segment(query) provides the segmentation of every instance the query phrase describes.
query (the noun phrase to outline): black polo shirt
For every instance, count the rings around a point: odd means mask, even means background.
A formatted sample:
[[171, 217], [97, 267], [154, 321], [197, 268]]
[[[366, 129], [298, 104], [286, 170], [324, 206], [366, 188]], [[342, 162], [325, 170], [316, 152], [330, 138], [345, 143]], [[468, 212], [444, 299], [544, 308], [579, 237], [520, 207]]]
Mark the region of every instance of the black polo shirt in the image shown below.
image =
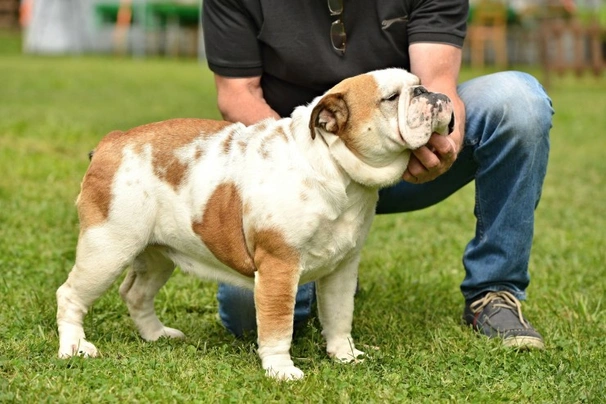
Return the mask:
[[295, 106], [306, 104], [343, 79], [372, 70], [390, 67], [410, 68], [408, 45], [417, 42], [447, 43], [461, 48], [465, 34], [469, 1], [450, 0], [344, 0], [344, 11], [341, 17], [345, 27], [347, 42], [345, 54], [341, 55], [332, 48], [329, 32], [335, 17], [331, 17], [326, 0], [203, 0], [203, 25], [206, 51], [209, 67], [216, 74], [227, 77], [245, 77], [260, 76], [264, 96], [269, 105], [282, 116], [289, 116]]

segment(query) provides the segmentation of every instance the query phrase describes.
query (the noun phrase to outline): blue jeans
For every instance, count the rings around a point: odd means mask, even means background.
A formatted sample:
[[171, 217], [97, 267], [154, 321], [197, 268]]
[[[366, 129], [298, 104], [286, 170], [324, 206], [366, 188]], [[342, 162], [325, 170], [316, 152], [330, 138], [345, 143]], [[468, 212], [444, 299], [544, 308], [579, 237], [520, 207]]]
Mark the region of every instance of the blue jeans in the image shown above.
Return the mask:
[[[476, 229], [474, 238], [468, 243], [463, 255], [463, 264], [466, 274], [460, 288], [466, 301], [484, 292], [507, 290], [523, 301], [530, 280], [528, 266], [534, 230], [534, 212], [539, 202], [549, 154], [549, 135], [553, 112], [551, 101], [539, 83], [530, 75], [519, 72], [501, 72], [473, 79], [458, 86], [458, 92], [466, 107], [466, 128], [463, 148], [450, 170], [431, 182], [420, 184], [401, 182], [392, 187], [381, 190], [377, 210], [377, 214], [415, 211], [440, 202], [475, 179], [475, 205]], [[227, 329], [237, 336], [256, 328], [253, 292], [221, 283], [218, 293], [220, 318]], [[295, 327], [309, 317], [315, 294], [314, 284], [310, 283], [299, 287], [295, 311]]]

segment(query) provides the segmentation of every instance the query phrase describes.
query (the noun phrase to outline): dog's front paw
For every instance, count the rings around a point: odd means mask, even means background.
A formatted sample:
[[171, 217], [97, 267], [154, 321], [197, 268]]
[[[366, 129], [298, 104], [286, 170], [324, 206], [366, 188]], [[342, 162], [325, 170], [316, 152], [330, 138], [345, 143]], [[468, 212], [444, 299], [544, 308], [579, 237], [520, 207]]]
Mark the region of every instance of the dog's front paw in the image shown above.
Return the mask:
[[80, 339], [76, 341], [66, 342], [61, 342], [58, 354], [59, 358], [64, 359], [69, 358], [73, 356], [92, 357], [96, 357], [98, 354], [97, 348], [91, 343], [83, 339]]
[[260, 347], [260, 353], [262, 357], [262, 365], [266, 372], [266, 376], [278, 380], [287, 381], [303, 379], [304, 373], [298, 368], [294, 364], [288, 353], [284, 354], [262, 355], [265, 350]]
[[304, 377], [304, 373], [298, 368], [293, 365], [291, 366], [275, 367], [271, 367], [266, 369], [266, 376], [273, 378], [277, 380], [286, 381], [290, 381], [302, 379]]
[[146, 331], [142, 330], [141, 333], [142, 338], [147, 341], [155, 341], [162, 337], [170, 338], [181, 339], [185, 338], [185, 334], [182, 332], [180, 330], [164, 326], [158, 330], [152, 331]]
[[161, 336], [169, 338], [181, 339], [185, 339], [185, 334], [181, 331], [180, 330], [168, 327], [163, 327], [163, 332]]
[[348, 363], [353, 362], [357, 363], [363, 361], [364, 352], [358, 350], [354, 348], [355, 349], [350, 349], [346, 351], [339, 351], [332, 355], [329, 353], [332, 358], [342, 363]]
[[352, 340], [348, 338], [340, 343], [336, 344], [329, 344], [327, 350], [328, 355], [335, 360], [344, 363], [356, 362], [360, 362], [364, 359], [360, 358], [365, 355], [363, 352], [355, 348]]

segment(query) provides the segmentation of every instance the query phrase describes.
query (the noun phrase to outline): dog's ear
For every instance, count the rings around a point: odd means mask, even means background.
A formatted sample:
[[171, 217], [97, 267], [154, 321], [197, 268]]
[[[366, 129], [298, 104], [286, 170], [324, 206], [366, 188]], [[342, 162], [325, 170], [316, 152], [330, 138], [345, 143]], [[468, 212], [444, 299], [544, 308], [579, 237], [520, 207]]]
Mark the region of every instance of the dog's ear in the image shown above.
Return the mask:
[[342, 93], [332, 93], [324, 96], [313, 109], [311, 115], [309, 125], [312, 139], [315, 139], [316, 132], [316, 128], [321, 128], [326, 131], [331, 133], [336, 134], [345, 126], [349, 116], [349, 110], [345, 101]]

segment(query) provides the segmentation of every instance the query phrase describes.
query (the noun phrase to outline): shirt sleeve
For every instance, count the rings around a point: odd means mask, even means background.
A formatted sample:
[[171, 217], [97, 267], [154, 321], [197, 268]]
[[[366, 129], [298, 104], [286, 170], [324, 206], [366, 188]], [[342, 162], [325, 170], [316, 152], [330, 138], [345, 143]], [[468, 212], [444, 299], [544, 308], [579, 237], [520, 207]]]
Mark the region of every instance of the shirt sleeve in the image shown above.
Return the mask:
[[263, 73], [262, 62], [259, 45], [257, 38], [261, 23], [260, 18], [260, 13], [256, 13], [244, 4], [244, 0], [203, 0], [202, 23], [206, 55], [209, 68], [218, 75], [229, 77], [246, 77], [259, 76]]
[[444, 43], [451, 44], [458, 47], [462, 47], [466, 33], [468, 15], [469, 11], [469, 2], [460, 0], [415, 0], [410, 11], [408, 29], [409, 43], [421, 42]]

